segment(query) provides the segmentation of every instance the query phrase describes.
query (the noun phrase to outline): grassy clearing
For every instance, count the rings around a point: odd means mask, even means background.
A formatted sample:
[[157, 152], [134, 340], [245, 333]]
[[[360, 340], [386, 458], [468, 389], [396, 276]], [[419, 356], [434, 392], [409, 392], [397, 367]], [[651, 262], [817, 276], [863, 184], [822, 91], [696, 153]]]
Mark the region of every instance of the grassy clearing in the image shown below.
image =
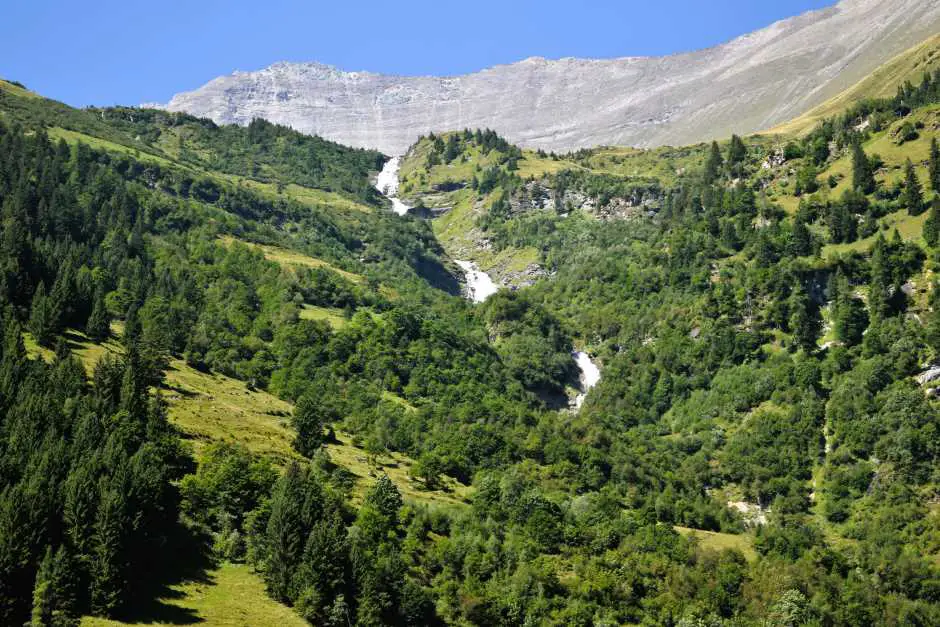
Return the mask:
[[164, 167], [175, 165], [170, 161], [162, 157], [121, 144], [82, 133], [58, 127], [51, 127], [46, 130], [51, 140], [64, 139], [68, 144], [84, 143], [96, 150], [122, 154], [130, 156], [139, 161], [154, 163]]
[[[918, 216], [910, 216], [905, 209], [887, 215], [879, 221], [881, 225], [881, 232], [886, 238], [890, 238], [896, 228], [904, 240], [921, 242], [923, 226], [930, 213], [926, 212]], [[878, 233], [867, 238], [844, 244], [830, 244], [823, 247], [822, 256], [827, 259], [852, 252], [865, 252], [871, 249], [877, 239]]]
[[150, 625], [159, 626], [197, 624], [222, 627], [276, 625], [283, 627], [300, 627], [308, 624], [291, 609], [273, 600], [266, 594], [263, 581], [248, 565], [224, 563], [196, 580], [170, 586], [151, 611], [141, 612], [142, 616], [125, 622], [94, 617], [84, 617], [81, 622], [81, 627], [115, 627], [123, 625]]
[[289, 423], [292, 406], [264, 391], [248, 389], [245, 383], [220, 374], [197, 371], [180, 360], [174, 360], [166, 374], [165, 394], [170, 406], [170, 418], [193, 443], [197, 455], [204, 445], [211, 442], [241, 443], [254, 453], [270, 457], [280, 464], [299, 458], [291, 446], [294, 435]]
[[308, 320], [324, 320], [330, 324], [333, 329], [339, 329], [345, 326], [348, 322], [342, 309], [321, 307], [305, 304], [300, 312], [300, 318]]
[[220, 236], [219, 239], [226, 247], [230, 247], [236, 242], [246, 246], [260, 250], [266, 259], [287, 267], [325, 268], [337, 273], [353, 283], [362, 283], [366, 280], [361, 275], [349, 272], [333, 266], [329, 262], [294, 251], [276, 246], [261, 244], [238, 239], [230, 236]]
[[384, 473], [393, 481], [406, 501], [437, 506], [453, 507], [465, 505], [472, 489], [449, 477], [442, 477], [442, 489], [428, 490], [423, 481], [409, 475], [415, 461], [398, 453], [387, 453], [373, 456], [352, 444], [352, 438], [346, 434], [337, 433], [337, 441], [326, 445], [331, 461], [346, 469], [356, 477], [356, 484], [353, 491], [353, 502], [359, 502], [372, 484]]
[[741, 552], [748, 561], [753, 561], [757, 560], [757, 554], [753, 546], [752, 539], [749, 535], [714, 532], [694, 529], [674, 525], [675, 530], [682, 535], [689, 538], [695, 538], [701, 547], [712, 550], [719, 551], [726, 549], [733, 549]]

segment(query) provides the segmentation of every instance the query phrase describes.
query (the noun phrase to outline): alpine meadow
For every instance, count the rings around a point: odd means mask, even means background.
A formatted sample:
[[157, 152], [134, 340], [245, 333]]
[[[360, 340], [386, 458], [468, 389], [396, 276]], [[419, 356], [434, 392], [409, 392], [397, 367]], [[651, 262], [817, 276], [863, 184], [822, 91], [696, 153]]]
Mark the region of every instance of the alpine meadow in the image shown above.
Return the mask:
[[[662, 120], [648, 117], [648, 75], [638, 85], [646, 104], [607, 127], [593, 100], [632, 102], [622, 75], [607, 85], [591, 62], [553, 61], [545, 86], [524, 81], [511, 105], [474, 110], [481, 127], [439, 126], [452, 118], [434, 98], [476, 98], [474, 84], [515, 71], [508, 65], [471, 76], [406, 78], [286, 65], [225, 77], [161, 106], [71, 107], [13, 80], [0, 80], [0, 625], [111, 627], [123, 625], [501, 625], [727, 627], [940, 626], [940, 9], [928, 0], [845, 0], [686, 59], [709, 67], [693, 80], [730, 71], [721, 61], [746, 44], [769, 67], [782, 63], [811, 95], [780, 93], [776, 77], [748, 69], [746, 91], [717, 94], [702, 117], [681, 108], [684, 91], [662, 92]], [[864, 12], [865, 45], [840, 58], [842, 79], [793, 63], [835, 24], [846, 29]], [[575, 110], [558, 105], [551, 90], [582, 85]], [[672, 136], [709, 139], [681, 146], [663, 145]], [[671, 84], [669, 56], [656, 80]], [[402, 155], [379, 152], [408, 139]], [[388, 132], [365, 117], [374, 108]]]

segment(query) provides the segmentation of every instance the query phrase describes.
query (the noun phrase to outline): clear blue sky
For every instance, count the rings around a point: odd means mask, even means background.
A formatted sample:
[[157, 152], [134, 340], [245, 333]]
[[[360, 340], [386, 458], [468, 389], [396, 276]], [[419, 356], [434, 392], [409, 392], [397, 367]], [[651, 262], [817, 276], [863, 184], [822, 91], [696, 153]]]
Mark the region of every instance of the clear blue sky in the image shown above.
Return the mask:
[[359, 0], [307, 1], [167, 0], [152, 2], [101, 0], [0, 0], [0, 76], [22, 82], [44, 95], [75, 105], [135, 104], [152, 101], [165, 102], [175, 93], [195, 88], [214, 77], [234, 71], [259, 69], [277, 61], [319, 61], [347, 69], [403, 74], [459, 74], [535, 56], [554, 58], [567, 56], [598, 57], [660, 55], [712, 46], [795, 14], [833, 4], [834, 0], [485, 0], [466, 1], [448, 0]]

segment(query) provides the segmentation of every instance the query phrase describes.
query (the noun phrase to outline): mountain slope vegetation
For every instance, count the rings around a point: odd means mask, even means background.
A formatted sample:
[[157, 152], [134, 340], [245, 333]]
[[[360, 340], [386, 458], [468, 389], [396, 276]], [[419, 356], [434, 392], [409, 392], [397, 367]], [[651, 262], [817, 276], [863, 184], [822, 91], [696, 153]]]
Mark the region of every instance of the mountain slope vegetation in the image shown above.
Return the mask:
[[[261, 122], [240, 130], [158, 111], [68, 109], [8, 83], [0, 84], [0, 297], [4, 338], [0, 362], [0, 622], [73, 625], [83, 614], [127, 622], [157, 621], [169, 586], [198, 596], [200, 574], [218, 573], [209, 606], [186, 600], [176, 622], [232, 612], [236, 585], [265, 586], [273, 617], [286, 605], [312, 624], [796, 625], [935, 624], [940, 621], [940, 458], [936, 374], [940, 337], [935, 272], [940, 234], [940, 72], [887, 97], [857, 103], [799, 135], [765, 135], [656, 151], [602, 148], [561, 155], [520, 150], [489, 130], [456, 131], [421, 139], [402, 163], [401, 195], [416, 202], [415, 216], [395, 217], [368, 185], [383, 156], [339, 147]], [[514, 286], [472, 306], [458, 296], [453, 259], [472, 260]], [[592, 353], [603, 374], [578, 411], [558, 402], [576, 383], [575, 346]]]

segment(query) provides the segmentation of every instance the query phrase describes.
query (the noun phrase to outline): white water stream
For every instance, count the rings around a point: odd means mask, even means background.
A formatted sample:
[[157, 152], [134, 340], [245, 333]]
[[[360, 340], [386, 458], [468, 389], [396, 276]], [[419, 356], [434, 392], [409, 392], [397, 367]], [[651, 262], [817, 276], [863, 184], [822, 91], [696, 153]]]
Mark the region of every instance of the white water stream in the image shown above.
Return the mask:
[[[456, 264], [464, 271], [467, 287], [466, 297], [474, 303], [482, 303], [490, 296], [498, 291], [499, 287], [488, 274], [480, 270], [476, 264], [470, 261], [455, 260]], [[375, 187], [393, 202], [393, 211], [403, 217], [411, 208], [398, 198], [401, 157], [392, 157], [384, 166], [377, 178]], [[575, 408], [580, 409], [588, 391], [599, 382], [602, 373], [587, 353], [578, 351], [572, 354], [580, 371], [580, 386], [581, 392], [575, 399]]]
[[401, 161], [401, 157], [394, 157], [386, 162], [382, 170], [378, 175], [375, 186], [380, 192], [391, 200], [393, 205], [393, 211], [400, 216], [404, 216], [412, 207], [405, 204], [398, 198], [399, 184], [399, 172]]
[[580, 377], [581, 389], [581, 393], [575, 398], [575, 408], [580, 409], [588, 391], [598, 383], [601, 377], [600, 370], [587, 353], [578, 351], [572, 354], [581, 373]]
[[485, 301], [488, 297], [497, 292], [499, 288], [493, 281], [489, 275], [479, 269], [475, 263], [468, 261], [455, 260], [458, 266], [464, 271], [467, 285], [467, 297], [472, 301], [478, 303]]
[[[386, 162], [376, 181], [375, 188], [392, 201], [394, 212], [403, 217], [412, 207], [405, 204], [398, 198], [398, 194], [400, 182], [399, 173], [401, 162], [401, 157], [394, 157]], [[487, 297], [495, 293], [499, 288], [486, 273], [480, 270], [474, 262], [455, 260], [458, 266], [464, 271], [467, 285], [467, 297], [472, 301], [478, 303], [485, 301]]]

